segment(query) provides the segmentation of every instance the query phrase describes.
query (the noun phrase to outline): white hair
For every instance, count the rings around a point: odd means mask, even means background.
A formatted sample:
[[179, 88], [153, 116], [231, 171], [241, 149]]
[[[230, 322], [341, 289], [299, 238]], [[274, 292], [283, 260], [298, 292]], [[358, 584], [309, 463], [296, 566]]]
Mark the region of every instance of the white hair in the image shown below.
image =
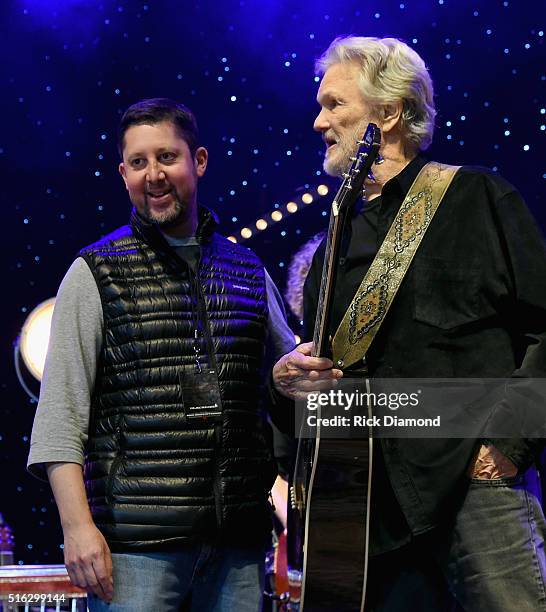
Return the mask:
[[303, 291], [305, 282], [315, 253], [325, 236], [325, 232], [320, 232], [314, 236], [300, 247], [298, 251], [293, 256], [288, 268], [287, 277], [287, 283], [285, 295], [286, 300], [293, 314], [299, 319], [303, 319]]
[[411, 147], [423, 150], [427, 149], [432, 141], [436, 113], [433, 96], [433, 84], [425, 63], [419, 55], [405, 43], [394, 38], [354, 37], [337, 37], [315, 64], [316, 74], [322, 76], [330, 66], [340, 63], [354, 63], [359, 67], [361, 91], [374, 110], [379, 112], [391, 103], [402, 102], [401, 128], [406, 141]]

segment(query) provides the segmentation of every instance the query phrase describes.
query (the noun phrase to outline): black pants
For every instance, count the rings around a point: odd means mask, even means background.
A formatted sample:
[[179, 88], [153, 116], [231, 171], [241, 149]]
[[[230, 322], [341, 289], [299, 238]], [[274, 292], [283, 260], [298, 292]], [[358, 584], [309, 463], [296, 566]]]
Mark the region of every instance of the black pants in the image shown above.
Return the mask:
[[365, 611], [370, 612], [455, 612], [460, 610], [449, 590], [447, 581], [433, 552], [431, 536], [424, 536], [398, 550], [371, 558], [370, 562]]

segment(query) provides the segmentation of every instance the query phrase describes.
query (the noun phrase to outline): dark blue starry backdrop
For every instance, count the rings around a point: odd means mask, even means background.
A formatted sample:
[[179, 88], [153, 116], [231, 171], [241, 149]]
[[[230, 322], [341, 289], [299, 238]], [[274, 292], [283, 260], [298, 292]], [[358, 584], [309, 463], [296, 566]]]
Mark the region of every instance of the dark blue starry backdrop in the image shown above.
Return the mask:
[[184, 102], [197, 112], [203, 143], [210, 151], [210, 166], [200, 188], [200, 200], [218, 211], [227, 236], [246, 226], [255, 232], [248, 242], [261, 256], [283, 290], [289, 258], [306, 239], [326, 226], [327, 196], [257, 233], [256, 220], [324, 182], [332, 189], [336, 183], [321, 174], [323, 143], [311, 128], [317, 109], [313, 61], [338, 34], [400, 36], [421, 54], [432, 71], [439, 113], [431, 157], [450, 163], [491, 166], [519, 187], [543, 228], [546, 224], [543, 193], [546, 187], [546, 60], [544, 40], [546, 4], [532, 0], [402, 0], [326, 2], [234, 1], [114, 0], [7, 0], [1, 5], [0, 74], [2, 119], [0, 150], [5, 284], [0, 416], [0, 511], [16, 533], [16, 563], [60, 563], [62, 538], [50, 489], [26, 474], [25, 465], [35, 405], [24, 395], [13, 370], [12, 345], [28, 313], [36, 304], [55, 294], [57, 286], [78, 249], [127, 221], [130, 208], [117, 168], [115, 133], [120, 114], [128, 105], [143, 97], [168, 96]]

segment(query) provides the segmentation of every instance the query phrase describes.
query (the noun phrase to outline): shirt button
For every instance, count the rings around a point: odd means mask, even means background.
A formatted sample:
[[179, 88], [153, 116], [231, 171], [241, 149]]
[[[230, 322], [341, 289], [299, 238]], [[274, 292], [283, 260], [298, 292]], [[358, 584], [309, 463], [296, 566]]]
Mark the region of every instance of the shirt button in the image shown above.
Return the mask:
[[341, 257], [339, 260], [339, 265], [344, 266], [346, 262], [346, 258], [345, 257]]

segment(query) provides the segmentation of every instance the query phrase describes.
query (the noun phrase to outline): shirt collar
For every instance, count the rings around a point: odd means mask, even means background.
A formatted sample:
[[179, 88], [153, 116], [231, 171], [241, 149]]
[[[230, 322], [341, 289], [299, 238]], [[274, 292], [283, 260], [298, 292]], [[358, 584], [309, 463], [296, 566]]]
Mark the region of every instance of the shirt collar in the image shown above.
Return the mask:
[[418, 154], [412, 161], [407, 164], [401, 172], [387, 182], [384, 186], [381, 194], [384, 195], [392, 190], [396, 190], [401, 195], [405, 195], [413, 183], [420, 171], [429, 161], [422, 156]]

